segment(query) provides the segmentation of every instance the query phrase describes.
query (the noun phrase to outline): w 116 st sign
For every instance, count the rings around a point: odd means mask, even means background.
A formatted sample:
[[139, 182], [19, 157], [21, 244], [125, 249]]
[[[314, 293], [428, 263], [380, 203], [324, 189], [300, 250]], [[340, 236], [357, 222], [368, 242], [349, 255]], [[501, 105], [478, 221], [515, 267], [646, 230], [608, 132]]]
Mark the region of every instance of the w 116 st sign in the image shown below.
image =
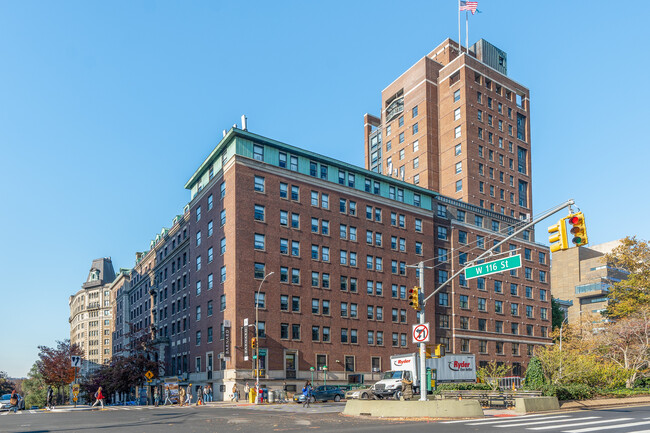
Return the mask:
[[518, 268], [522, 266], [521, 256], [519, 253], [518, 255], [510, 256], [506, 258], [469, 267], [465, 269], [465, 278], [470, 279]]

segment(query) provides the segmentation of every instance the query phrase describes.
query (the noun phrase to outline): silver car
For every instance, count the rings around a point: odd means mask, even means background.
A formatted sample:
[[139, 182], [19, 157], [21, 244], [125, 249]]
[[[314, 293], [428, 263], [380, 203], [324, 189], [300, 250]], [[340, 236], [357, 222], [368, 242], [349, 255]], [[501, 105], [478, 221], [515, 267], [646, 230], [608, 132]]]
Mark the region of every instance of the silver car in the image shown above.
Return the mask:
[[[11, 394], [4, 394], [0, 399], [0, 410], [4, 411], [5, 410], [9, 410], [11, 406], [10, 402]], [[25, 400], [18, 394], [16, 394], [18, 398], [18, 410], [24, 410], [25, 408]]]

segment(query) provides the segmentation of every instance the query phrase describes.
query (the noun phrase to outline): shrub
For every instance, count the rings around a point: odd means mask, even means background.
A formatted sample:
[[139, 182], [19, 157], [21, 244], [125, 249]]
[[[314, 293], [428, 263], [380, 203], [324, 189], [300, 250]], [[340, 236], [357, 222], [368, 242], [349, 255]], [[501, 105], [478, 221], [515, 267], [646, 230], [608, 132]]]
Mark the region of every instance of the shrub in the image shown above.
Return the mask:
[[585, 384], [568, 384], [566, 385], [560, 385], [555, 387], [555, 394], [559, 401], [569, 400], [582, 400], [591, 398], [594, 393], [594, 389]]
[[533, 357], [530, 361], [527, 368], [525, 377], [524, 388], [532, 390], [541, 390], [546, 382], [541, 362], [538, 357]]
[[492, 390], [491, 386], [485, 383], [445, 383], [437, 386], [437, 390], [441, 391], [444, 390]]

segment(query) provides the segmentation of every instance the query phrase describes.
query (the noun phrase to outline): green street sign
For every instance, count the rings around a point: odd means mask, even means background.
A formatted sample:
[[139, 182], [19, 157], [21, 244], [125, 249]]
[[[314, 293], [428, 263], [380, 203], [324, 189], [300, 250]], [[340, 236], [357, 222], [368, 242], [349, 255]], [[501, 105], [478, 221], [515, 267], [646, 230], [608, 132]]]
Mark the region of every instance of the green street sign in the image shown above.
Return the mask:
[[498, 260], [469, 267], [465, 269], [465, 279], [470, 279], [501, 272], [522, 267], [521, 254], [518, 255], [512, 256]]

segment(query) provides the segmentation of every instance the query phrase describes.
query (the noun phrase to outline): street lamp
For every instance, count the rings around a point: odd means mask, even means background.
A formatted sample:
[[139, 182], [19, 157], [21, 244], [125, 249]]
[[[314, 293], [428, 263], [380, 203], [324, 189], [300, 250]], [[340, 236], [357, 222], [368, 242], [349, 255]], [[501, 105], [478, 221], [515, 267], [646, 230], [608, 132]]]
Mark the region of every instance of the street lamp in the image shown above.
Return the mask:
[[563, 326], [565, 322], [568, 324], [568, 315], [565, 315], [565, 316], [561, 324], [560, 332], [560, 336], [559, 349], [560, 355], [559, 376], [560, 381], [562, 377], [562, 336]]
[[264, 276], [264, 277], [260, 284], [258, 289], [257, 294], [255, 301], [255, 323], [256, 353], [256, 391], [255, 404], [259, 404], [259, 341], [259, 311], [259, 299], [261, 288], [267, 277], [275, 273], [271, 272]]
[[328, 368], [325, 364], [325, 366], [323, 366], [324, 376], [324, 385], [326, 385], [327, 375]]

